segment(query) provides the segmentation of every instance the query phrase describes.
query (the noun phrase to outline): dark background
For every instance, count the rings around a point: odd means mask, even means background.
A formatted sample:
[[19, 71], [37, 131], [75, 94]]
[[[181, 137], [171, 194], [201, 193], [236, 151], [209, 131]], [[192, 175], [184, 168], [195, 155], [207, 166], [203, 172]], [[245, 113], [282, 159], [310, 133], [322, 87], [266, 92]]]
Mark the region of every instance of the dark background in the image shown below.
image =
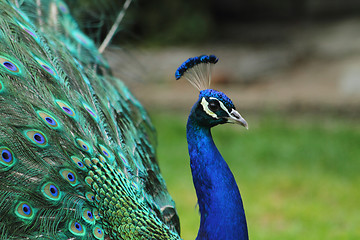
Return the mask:
[[[197, 44], [222, 41], [247, 40], [245, 34], [238, 33], [237, 28], [253, 24], [260, 25], [284, 26], [295, 27], [299, 25], [336, 21], [347, 18], [360, 16], [360, 1], [354, 0], [281, 0], [272, 1], [264, 0], [224, 0], [220, 1], [216, 0], [160, 0], [148, 1], [134, 0], [131, 5], [120, 30], [122, 36], [117, 36], [113, 42], [118, 43], [150, 45], [177, 44]], [[110, 0], [96, 1], [80, 0], [82, 1], [67, 1], [73, 14], [88, 34], [97, 36], [98, 40], [102, 39], [106, 34], [118, 12], [122, 7], [124, 1], [114, 1]], [[97, 32], [100, 26], [102, 28], [101, 33]], [[262, 36], [258, 36], [260, 41]], [[257, 39], [249, 39], [254, 41]]]

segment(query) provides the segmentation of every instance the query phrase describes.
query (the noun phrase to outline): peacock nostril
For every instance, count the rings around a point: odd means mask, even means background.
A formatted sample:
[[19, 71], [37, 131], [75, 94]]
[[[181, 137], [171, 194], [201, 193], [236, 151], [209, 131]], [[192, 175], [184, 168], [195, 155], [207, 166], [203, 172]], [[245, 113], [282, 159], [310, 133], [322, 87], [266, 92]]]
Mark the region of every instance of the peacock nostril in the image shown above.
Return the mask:
[[241, 116], [240, 115], [238, 112], [233, 110], [231, 113], [232, 116], [238, 119], [240, 119]]

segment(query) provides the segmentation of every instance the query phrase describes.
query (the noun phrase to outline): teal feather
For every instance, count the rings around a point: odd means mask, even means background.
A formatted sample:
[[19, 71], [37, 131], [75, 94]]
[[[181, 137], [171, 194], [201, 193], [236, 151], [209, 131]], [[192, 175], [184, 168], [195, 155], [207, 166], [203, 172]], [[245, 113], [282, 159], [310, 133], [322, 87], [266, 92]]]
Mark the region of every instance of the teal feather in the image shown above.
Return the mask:
[[0, 1], [0, 206], [0, 239], [179, 239], [179, 223], [174, 203], [167, 191], [156, 160], [154, 147], [156, 143], [154, 129], [146, 112], [121, 81], [111, 76], [109, 66], [98, 51], [93, 41], [81, 32], [64, 2], [59, 0], [45, 1], [33, 0], [17, 1]]

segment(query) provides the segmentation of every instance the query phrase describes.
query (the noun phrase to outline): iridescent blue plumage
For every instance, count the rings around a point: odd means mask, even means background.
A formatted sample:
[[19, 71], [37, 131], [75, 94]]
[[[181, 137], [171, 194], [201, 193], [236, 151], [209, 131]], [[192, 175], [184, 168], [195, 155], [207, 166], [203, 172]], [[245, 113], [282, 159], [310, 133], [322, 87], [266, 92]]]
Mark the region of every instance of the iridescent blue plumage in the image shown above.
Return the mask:
[[[248, 239], [247, 226], [241, 197], [233, 175], [214, 143], [211, 135], [210, 128], [218, 124], [227, 123], [227, 118], [222, 118], [216, 119], [205, 113], [201, 102], [203, 98], [208, 99], [211, 97], [224, 96], [224, 94], [211, 90], [205, 90], [200, 93], [199, 98], [192, 109], [187, 124], [187, 136], [191, 168], [194, 185], [196, 190], [201, 218], [200, 227], [197, 239], [225, 239], [229, 240], [234, 239]], [[234, 105], [226, 99], [226, 95], [221, 102], [230, 107]], [[221, 116], [220, 111], [216, 116]]]
[[[201, 218], [197, 240], [207, 240], [211, 239], [224, 240], [247, 240], [248, 236], [247, 225], [242, 201], [240, 193], [234, 177], [227, 164], [218, 150], [212, 138], [210, 129], [218, 124], [231, 123], [237, 123], [247, 128], [247, 123], [235, 109], [233, 102], [224, 93], [211, 89], [205, 89], [200, 92], [198, 101], [194, 105], [190, 113], [187, 124], [187, 137], [190, 162], [194, 185], [196, 190]], [[182, 65], [189, 67], [192, 63], [206, 61], [213, 62], [218, 60], [211, 55], [210, 57], [203, 56], [191, 58]], [[199, 81], [189, 78], [189, 82]], [[205, 76], [206, 74], [200, 74], [198, 76]]]

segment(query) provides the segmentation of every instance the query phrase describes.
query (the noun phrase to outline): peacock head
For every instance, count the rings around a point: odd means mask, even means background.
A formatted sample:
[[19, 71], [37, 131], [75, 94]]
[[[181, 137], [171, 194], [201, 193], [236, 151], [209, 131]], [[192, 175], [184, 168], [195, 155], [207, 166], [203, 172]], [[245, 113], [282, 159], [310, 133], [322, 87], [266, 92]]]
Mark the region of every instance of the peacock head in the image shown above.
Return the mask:
[[192, 110], [192, 117], [201, 125], [209, 127], [213, 127], [219, 124], [232, 123], [241, 125], [248, 128], [248, 125], [244, 118], [239, 114], [230, 98], [229, 98], [222, 92], [211, 89], [207, 89], [200, 91], [199, 98], [195, 104]]
[[218, 125], [218, 124], [231, 123], [240, 124], [248, 129], [248, 125], [244, 118], [237, 112], [234, 105], [230, 99], [222, 92], [210, 89], [211, 75], [212, 66], [219, 61], [215, 55], [203, 55], [198, 57], [190, 58], [183, 63], [177, 70], [175, 73], [176, 81], [182, 77], [186, 78], [190, 83], [200, 91], [199, 99], [192, 108], [191, 117], [195, 118], [197, 123], [204, 126], [211, 127]]

